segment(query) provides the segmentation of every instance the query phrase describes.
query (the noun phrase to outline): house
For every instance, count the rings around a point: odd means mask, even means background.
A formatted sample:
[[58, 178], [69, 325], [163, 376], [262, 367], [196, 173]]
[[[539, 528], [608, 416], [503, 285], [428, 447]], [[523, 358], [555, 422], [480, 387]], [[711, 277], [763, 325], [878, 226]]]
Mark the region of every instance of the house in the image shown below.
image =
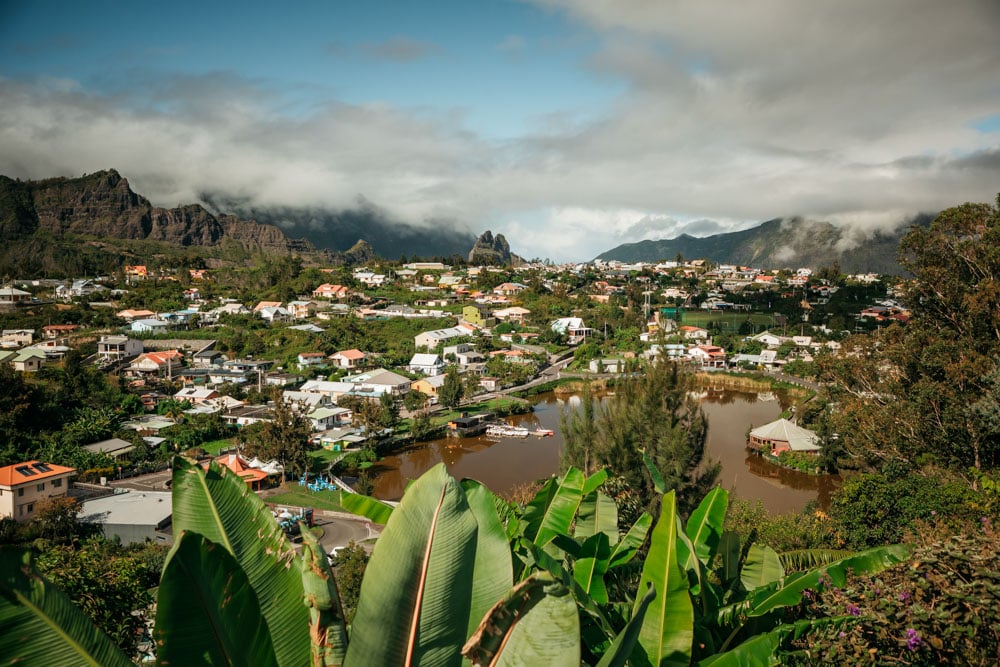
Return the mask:
[[194, 404], [204, 403], [219, 397], [218, 392], [213, 389], [192, 387], [184, 387], [173, 395], [174, 400], [181, 401], [188, 401]]
[[424, 348], [433, 350], [437, 348], [439, 344], [452, 339], [473, 335], [475, 330], [472, 326], [465, 324], [460, 324], [454, 327], [424, 332], [415, 336], [414, 340], [416, 349]]
[[264, 421], [272, 421], [274, 417], [273, 408], [267, 405], [242, 405], [229, 408], [222, 416], [224, 422], [241, 427]]
[[315, 298], [322, 298], [334, 300], [339, 300], [349, 297], [350, 289], [342, 285], [325, 283], [313, 290], [312, 295]]
[[567, 342], [571, 345], [578, 344], [584, 341], [586, 337], [592, 333], [594, 330], [586, 326], [581, 318], [577, 317], [568, 317], [558, 319], [552, 322], [550, 326], [551, 330], [557, 333], [567, 336]]
[[0, 345], [7, 347], [21, 347], [30, 345], [33, 341], [35, 329], [12, 329], [0, 331]]
[[143, 344], [141, 340], [131, 339], [125, 336], [117, 335], [103, 336], [99, 339], [97, 353], [100, 358], [106, 362], [113, 361], [117, 361], [138, 355], [143, 352]]
[[463, 343], [456, 345], [443, 347], [442, 358], [447, 361], [453, 361], [458, 364], [461, 369], [471, 365], [484, 362], [485, 358], [482, 354], [475, 350], [474, 345], [467, 343]]
[[495, 322], [491, 317], [489, 309], [485, 305], [479, 304], [470, 304], [463, 307], [462, 312], [462, 320], [471, 325], [477, 327], [490, 327]]
[[54, 498], [66, 496], [70, 477], [76, 474], [76, 470], [68, 467], [33, 460], [0, 467], [0, 517], [8, 517], [20, 522], [34, 518], [38, 502]]
[[43, 336], [47, 339], [54, 340], [60, 337], [65, 336], [74, 332], [79, 328], [79, 325], [73, 324], [56, 324], [52, 325], [47, 325], [42, 328]]
[[302, 352], [297, 355], [297, 364], [301, 368], [324, 366], [326, 362], [326, 355], [321, 352]]
[[102, 291], [106, 291], [108, 288], [86, 279], [76, 279], [69, 286], [63, 285], [56, 286], [55, 293], [56, 297], [65, 300], [86, 296]]
[[748, 447], [775, 456], [785, 451], [817, 453], [822, 449], [819, 441], [819, 437], [815, 432], [801, 427], [788, 420], [783, 418], [756, 428], [750, 431]]
[[606, 358], [604, 359], [595, 359], [590, 361], [589, 366], [589, 370], [594, 373], [603, 373], [618, 374], [624, 372], [625, 366], [625, 359]]
[[492, 290], [493, 294], [504, 296], [515, 296], [527, 288], [527, 286], [516, 282], [506, 282], [500, 285], [499, 285]]
[[406, 368], [409, 372], [420, 373], [426, 376], [435, 376], [442, 373], [445, 365], [440, 356], [432, 353], [415, 353]]
[[335, 428], [349, 425], [353, 417], [352, 411], [346, 408], [340, 407], [320, 407], [313, 410], [306, 415], [308, 419], [312, 422], [314, 431], [325, 431]]
[[32, 348], [26, 348], [19, 351], [10, 351], [0, 352], [0, 363], [7, 363], [11, 365], [15, 371], [24, 372], [37, 372], [41, 367], [47, 358], [45, 352]]
[[402, 395], [409, 391], [411, 380], [398, 374], [382, 369], [372, 371], [353, 376], [344, 377], [343, 381], [353, 386], [349, 394], [369, 398], [380, 398], [383, 394]]
[[268, 306], [261, 309], [257, 312], [262, 319], [272, 323], [280, 321], [287, 321], [292, 318], [289, 311], [283, 307], [279, 306]]
[[132, 322], [135, 320], [153, 318], [157, 315], [152, 311], [144, 309], [126, 309], [118, 312], [115, 316], [128, 322]]
[[146, 265], [124, 265], [124, 273], [127, 279], [146, 279], [148, 276], [148, 270]]
[[296, 300], [288, 303], [286, 309], [290, 314], [293, 319], [306, 319], [312, 316], [316, 309], [316, 304], [311, 301]]
[[[251, 490], [256, 491], [267, 489], [270, 485], [268, 479], [269, 473], [262, 469], [251, 467], [248, 461], [238, 454], [225, 454], [214, 459], [217, 464], [228, 469], [239, 477], [244, 480]], [[204, 468], [208, 469], [209, 463], [202, 464]]]
[[513, 306], [511, 307], [497, 310], [493, 312], [493, 317], [501, 321], [507, 321], [519, 324], [523, 324], [525, 317], [531, 313], [531, 311], [525, 308], [517, 306]]
[[358, 271], [356, 270], [353, 276], [355, 280], [369, 287], [375, 288], [385, 285], [388, 281], [387, 275], [382, 274], [378, 274], [368, 271]]
[[364, 364], [367, 354], [357, 349], [349, 349], [351, 350], [338, 351], [329, 358], [340, 368], [350, 369], [357, 368]]
[[131, 322], [131, 330], [136, 333], [147, 333], [154, 334], [166, 332], [169, 328], [169, 324], [164, 320], [151, 318], [149, 319], [138, 319]]
[[688, 325], [679, 327], [680, 334], [687, 340], [707, 340], [709, 337], [708, 331], [702, 328]]
[[703, 344], [690, 348], [687, 352], [689, 357], [694, 360], [700, 362], [703, 366], [721, 368], [725, 366], [726, 358], [725, 350], [719, 346]]
[[282, 302], [278, 301], [261, 301], [252, 309], [252, 313], [257, 314], [265, 308], [276, 308], [282, 306]]
[[131, 442], [118, 438], [113, 438], [83, 446], [83, 449], [95, 454], [105, 454], [113, 459], [120, 459], [130, 452], [134, 450], [135, 445]]
[[169, 529], [172, 522], [172, 512], [171, 491], [129, 491], [83, 501], [79, 517], [79, 521], [99, 525], [105, 538], [114, 539], [125, 545], [150, 541], [162, 544], [171, 544], [173, 537]]
[[207, 280], [209, 276], [206, 269], [188, 269], [189, 277], [193, 280], [199, 281], [203, 280]]
[[431, 398], [436, 400], [438, 393], [446, 378], [446, 375], [439, 375], [422, 378], [411, 383], [411, 390], [418, 391]]
[[0, 304], [20, 304], [32, 302], [34, 298], [31, 293], [11, 287], [0, 288]]
[[132, 374], [161, 376], [165, 374], [169, 376], [175, 371], [180, 370], [184, 354], [176, 350], [165, 350], [163, 351], [143, 353], [129, 365], [128, 370]]
[[321, 393], [306, 391], [284, 390], [282, 396], [284, 402], [297, 412], [308, 412], [320, 407], [325, 407], [331, 404], [331, 397]]
[[768, 347], [779, 347], [787, 338], [773, 334], [768, 331], [765, 331], [750, 338], [750, 339]]

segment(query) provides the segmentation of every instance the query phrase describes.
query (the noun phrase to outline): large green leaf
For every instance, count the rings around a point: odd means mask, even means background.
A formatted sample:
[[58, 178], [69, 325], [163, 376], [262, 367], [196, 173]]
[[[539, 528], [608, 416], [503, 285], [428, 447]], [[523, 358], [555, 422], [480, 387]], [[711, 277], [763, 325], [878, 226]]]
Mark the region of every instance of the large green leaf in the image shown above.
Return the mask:
[[[680, 568], [677, 558], [677, 525], [675, 492], [671, 491], [663, 497], [660, 516], [653, 530], [649, 551], [643, 569], [638, 590], [644, 590], [650, 583], [656, 589], [657, 597], [646, 613], [637, 645], [631, 657], [634, 665], [689, 665], [691, 658], [694, 619], [692, 604], [688, 592], [688, 580]], [[642, 601], [636, 600], [636, 609]]]
[[557, 487], [541, 519], [534, 541], [536, 545], [545, 546], [557, 535], [569, 535], [572, 524], [582, 499], [584, 485], [586, 480], [582, 471], [571, 467], [559, 482]]
[[599, 532], [606, 534], [611, 545], [617, 544], [619, 539], [617, 506], [613, 499], [599, 491], [595, 491], [584, 496], [580, 504], [575, 530], [575, 537], [585, 539], [590, 537]]
[[637, 641], [647, 609], [656, 596], [656, 590], [650, 585], [647, 591], [633, 611], [632, 617], [623, 629], [615, 638], [598, 663], [597, 667], [625, 667]]
[[183, 531], [198, 533], [210, 541], [220, 545], [233, 555], [252, 586], [269, 629], [278, 664], [296, 666], [308, 663], [310, 654], [309, 643], [302, 639], [303, 628], [307, 628], [310, 621], [309, 611], [302, 603], [304, 590], [300, 568], [294, 565], [298, 556], [282, 530], [260, 498], [250, 490], [246, 483], [227, 469], [212, 462], [207, 471], [188, 459], [174, 458], [173, 488], [173, 530], [178, 534]]
[[513, 564], [509, 543], [498, 513], [494, 494], [480, 483], [473, 480], [463, 480], [462, 484], [469, 506], [477, 521], [478, 527], [473, 583], [472, 599], [469, 617], [469, 625], [466, 636], [470, 636], [489, 609], [511, 588], [513, 581]]
[[904, 545], [892, 545], [866, 550], [828, 564], [805, 573], [794, 573], [766, 587], [751, 592], [750, 603], [747, 615], [751, 617], [761, 616], [779, 607], [798, 604], [805, 589], [818, 587], [822, 583], [842, 587], [846, 584], [849, 571], [858, 574], [874, 574], [905, 560], [909, 556], [910, 550]]
[[651, 457], [643, 450], [642, 455], [643, 461], [651, 477], [656, 492], [660, 494], [667, 494], [667, 486], [664, 478]]
[[586, 478], [583, 488], [583, 495], [589, 495], [598, 489], [608, 478], [608, 473], [607, 469], [602, 469]]
[[522, 581], [492, 608], [462, 650], [462, 654], [469, 658], [473, 665], [508, 666], [535, 665], [577, 667], [580, 663], [580, 639], [579, 616], [573, 599], [566, 587], [547, 572], [539, 572]]
[[30, 550], [22, 548], [4, 547], [0, 549], [0, 655], [4, 664], [32, 666], [55, 666], [129, 667], [131, 662], [106, 635], [93, 625], [89, 619], [60, 591], [35, 571], [32, 565]]
[[609, 600], [604, 580], [604, 576], [608, 569], [611, 551], [607, 536], [603, 533], [597, 533], [589, 538], [584, 542], [576, 559], [573, 564], [573, 572], [575, 580], [584, 591], [598, 604], [607, 604]]
[[344, 614], [336, 584], [323, 547], [311, 531], [303, 529], [301, 533], [303, 541], [302, 556], [302, 572], [304, 595], [304, 601], [310, 612], [310, 637], [313, 666], [338, 666], [344, 663], [347, 646], [347, 637]]
[[466, 639], [473, 595], [479, 527], [462, 488], [447, 472], [442, 463], [422, 475], [405, 493], [399, 506], [393, 511], [368, 563], [352, 628], [346, 665], [458, 665], [461, 661], [460, 650]]
[[351, 513], [368, 518], [375, 523], [381, 525], [385, 525], [394, 508], [393, 506], [369, 496], [353, 493], [343, 492], [341, 496], [340, 504]]
[[718, 575], [723, 587], [728, 589], [739, 577], [739, 571], [741, 551], [740, 539], [738, 534], [732, 531], [725, 531], [721, 537], [718, 552], [721, 556], [720, 561], [720, 565], [717, 571]]
[[[185, 531], [181, 533], [165, 563], [158, 594], [155, 631], [159, 663], [167, 665], [277, 665], [272, 642], [257, 599], [248, 579], [232, 555], [222, 546], [207, 540], [201, 535]], [[304, 631], [300, 635], [300, 641], [305, 644]]]
[[845, 550], [823, 549], [805, 549], [783, 552], [778, 555], [781, 562], [786, 571], [793, 571], [804, 570], [824, 565], [851, 556], [854, 552]]
[[744, 565], [741, 571], [741, 580], [745, 588], [749, 591], [764, 587], [780, 580], [786, 575], [777, 553], [769, 547], [757, 544], [753, 544], [750, 548]]
[[[694, 555], [704, 566], [708, 567], [713, 559], [722, 536], [724, 522], [728, 505], [728, 492], [724, 489], [718, 487], [711, 490], [704, 498], [688, 519], [685, 532], [694, 548]], [[693, 562], [682, 565], [687, 569], [693, 569]]]
[[615, 546], [610, 559], [609, 569], [622, 566], [630, 562], [644, 542], [652, 524], [652, 516], [645, 511], [637, 520], [621, 540]]
[[831, 617], [816, 619], [804, 619], [791, 624], [779, 626], [768, 632], [756, 635], [731, 650], [711, 656], [699, 662], [699, 667], [771, 667], [782, 663], [778, 652], [788, 641], [800, 638], [814, 628], [831, 625], [835, 627], [851, 621], [851, 617]]
[[542, 486], [524, 508], [520, 525], [522, 536], [530, 541], [534, 541], [545, 517], [548, 508], [558, 489], [558, 480], [550, 477]]

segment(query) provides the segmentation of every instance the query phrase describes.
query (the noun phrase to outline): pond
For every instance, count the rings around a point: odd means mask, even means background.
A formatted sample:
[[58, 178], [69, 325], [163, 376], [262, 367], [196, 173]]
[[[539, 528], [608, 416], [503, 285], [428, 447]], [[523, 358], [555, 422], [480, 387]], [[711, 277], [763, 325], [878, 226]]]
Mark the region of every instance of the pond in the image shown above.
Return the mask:
[[[493, 439], [487, 436], [468, 438], [442, 438], [418, 444], [382, 460], [371, 469], [375, 484], [375, 497], [394, 501], [400, 498], [408, 482], [439, 462], [444, 461], [453, 477], [478, 479], [496, 492], [504, 493], [516, 487], [558, 473], [562, 440], [559, 430], [559, 415], [568, 403], [550, 392], [532, 398], [533, 412], [509, 417], [510, 422], [533, 431], [537, 428], [553, 429], [555, 436]], [[788, 399], [779, 392], [758, 394], [732, 391], [706, 392], [702, 398], [702, 405], [709, 422], [707, 456], [722, 463], [719, 482], [742, 498], [761, 501], [770, 512], [801, 510], [809, 501], [818, 501], [821, 507], [826, 507], [837, 479], [826, 476], [817, 477], [775, 466], [745, 450], [746, 434], [749, 429], [776, 419], [787, 405]], [[578, 404], [576, 397], [570, 397], [568, 405]]]

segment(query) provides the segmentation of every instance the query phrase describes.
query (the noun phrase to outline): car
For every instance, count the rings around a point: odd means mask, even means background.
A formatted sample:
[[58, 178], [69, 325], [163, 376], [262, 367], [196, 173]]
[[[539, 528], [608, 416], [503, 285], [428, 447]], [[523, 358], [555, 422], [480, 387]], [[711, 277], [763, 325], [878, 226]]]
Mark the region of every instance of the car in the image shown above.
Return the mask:
[[327, 556], [329, 565], [333, 565], [336, 558], [342, 551], [347, 548], [344, 546], [334, 546], [330, 551]]

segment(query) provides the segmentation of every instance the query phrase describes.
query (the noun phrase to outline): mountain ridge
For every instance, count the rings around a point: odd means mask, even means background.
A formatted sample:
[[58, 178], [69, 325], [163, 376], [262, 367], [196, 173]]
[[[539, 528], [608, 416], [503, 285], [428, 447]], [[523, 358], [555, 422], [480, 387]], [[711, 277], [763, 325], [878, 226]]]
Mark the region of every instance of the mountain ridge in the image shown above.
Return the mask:
[[672, 239], [641, 241], [617, 246], [597, 256], [599, 260], [615, 260], [627, 262], [673, 260], [679, 255], [689, 259], [704, 258], [716, 263], [734, 264], [774, 268], [810, 268], [814, 270], [838, 263], [843, 271], [850, 273], [870, 272], [888, 274], [905, 273], [896, 259], [900, 239], [914, 225], [927, 226], [934, 216], [922, 212], [892, 232], [876, 232], [866, 238], [854, 239], [845, 234], [845, 230], [830, 223], [799, 218], [774, 218], [749, 229], [703, 237], [694, 237], [684, 233]]

